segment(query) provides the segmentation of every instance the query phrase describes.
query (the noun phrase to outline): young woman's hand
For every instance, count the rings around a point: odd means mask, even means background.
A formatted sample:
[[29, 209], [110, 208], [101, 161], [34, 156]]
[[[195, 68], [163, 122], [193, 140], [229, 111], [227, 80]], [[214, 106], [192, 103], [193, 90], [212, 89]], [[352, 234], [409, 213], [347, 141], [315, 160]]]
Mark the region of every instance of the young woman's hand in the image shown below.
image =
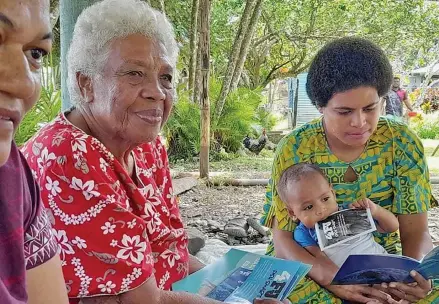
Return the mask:
[[365, 285], [329, 285], [324, 287], [330, 291], [338, 297], [342, 299], [358, 303], [364, 303], [368, 304], [377, 303], [387, 303], [389, 295], [382, 291], [376, 288]]
[[[431, 280], [427, 280], [414, 270], [410, 274], [416, 282], [407, 284], [399, 282], [393, 282], [389, 284], [381, 284], [385, 291], [398, 299], [406, 301], [410, 303], [415, 303], [424, 298], [428, 296], [432, 289], [432, 284]], [[397, 302], [400, 303], [405, 303], [403, 302]]]

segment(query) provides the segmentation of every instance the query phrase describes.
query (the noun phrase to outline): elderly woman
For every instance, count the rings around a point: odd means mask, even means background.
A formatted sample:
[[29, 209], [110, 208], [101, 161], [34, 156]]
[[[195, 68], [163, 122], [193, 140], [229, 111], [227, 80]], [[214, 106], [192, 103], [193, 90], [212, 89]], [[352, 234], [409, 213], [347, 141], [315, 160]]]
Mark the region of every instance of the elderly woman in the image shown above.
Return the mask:
[[[43, 200], [51, 212], [51, 217], [61, 249], [61, 255], [65, 280], [71, 303], [207, 303], [218, 302], [186, 293], [169, 292], [172, 284], [204, 266], [188, 254], [187, 238], [173, 192], [166, 151], [158, 135], [169, 116], [174, 99], [173, 77], [178, 51], [172, 28], [166, 17], [139, 0], [105, 0], [86, 9], [78, 18], [68, 55], [68, 85], [73, 108], [61, 114], [27, 143], [23, 150], [42, 189]], [[263, 303], [281, 303], [277, 301], [264, 301]]]
[[[273, 244], [268, 253], [285, 259], [298, 260], [314, 265], [308, 277], [301, 282], [290, 299], [295, 303], [341, 303], [342, 299], [365, 303], [375, 298], [386, 299], [378, 288], [365, 286], [339, 286], [329, 285], [338, 269], [326, 256], [314, 256], [294, 241], [291, 233], [298, 224], [288, 217], [288, 212], [277, 191], [277, 184], [284, 169], [299, 162], [315, 163], [326, 173], [336, 192], [338, 203], [345, 207], [361, 198], [368, 198], [398, 216], [400, 229], [398, 233], [384, 234], [376, 233], [375, 238], [389, 253], [400, 254], [402, 245], [402, 254], [419, 260], [434, 247], [427, 226], [427, 211], [438, 204], [431, 194], [428, 171], [422, 144], [415, 134], [403, 124], [380, 116], [380, 98], [387, 93], [392, 82], [392, 69], [383, 51], [369, 41], [356, 38], [345, 38], [328, 43], [315, 57], [310, 67], [307, 82], [307, 92], [312, 102], [322, 112], [322, 117], [294, 130], [281, 141], [276, 152], [271, 180], [268, 186], [262, 222], [273, 230]], [[381, 287], [385, 292], [401, 302], [439, 303], [439, 291], [432, 292], [431, 283], [415, 272], [416, 286], [397, 283]]]
[[0, 304], [60, 304], [68, 302], [57, 249], [57, 244], [52, 232], [48, 218], [40, 200], [39, 189], [25, 160], [13, 141], [14, 133], [26, 112], [30, 110], [39, 98], [41, 87], [40, 75], [43, 57], [51, 50], [51, 30], [49, 18], [49, 0], [1, 0], [0, 5]]

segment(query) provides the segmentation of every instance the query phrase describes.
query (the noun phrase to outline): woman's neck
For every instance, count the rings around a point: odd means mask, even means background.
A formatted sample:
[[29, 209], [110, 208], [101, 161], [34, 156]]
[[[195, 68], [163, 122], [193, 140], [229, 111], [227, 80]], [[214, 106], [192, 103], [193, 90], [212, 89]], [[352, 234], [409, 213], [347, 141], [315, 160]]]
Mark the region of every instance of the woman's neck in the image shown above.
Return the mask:
[[368, 143], [362, 146], [351, 146], [346, 144], [341, 141], [335, 136], [334, 136], [328, 132], [323, 120], [323, 126], [325, 131], [325, 135], [328, 146], [331, 152], [339, 159], [345, 162], [349, 163], [354, 161], [360, 157]]
[[132, 175], [134, 171], [134, 161], [131, 155], [131, 151], [137, 146], [120, 139], [110, 135], [105, 130], [101, 130], [97, 124], [93, 123], [91, 119], [87, 119], [88, 115], [83, 113], [82, 114], [82, 110], [77, 109], [73, 109], [70, 113], [66, 114], [66, 118], [75, 126], [83, 131], [87, 134], [96, 138], [110, 151], [123, 167], [127, 170], [130, 175]]

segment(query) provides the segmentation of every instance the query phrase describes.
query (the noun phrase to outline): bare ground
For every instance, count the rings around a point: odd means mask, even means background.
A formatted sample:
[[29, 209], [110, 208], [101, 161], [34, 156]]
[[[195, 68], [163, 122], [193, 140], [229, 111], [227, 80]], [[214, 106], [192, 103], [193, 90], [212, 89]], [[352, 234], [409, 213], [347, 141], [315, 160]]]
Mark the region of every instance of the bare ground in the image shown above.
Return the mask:
[[[235, 187], [231, 186], [209, 187], [199, 184], [198, 186], [180, 196], [180, 207], [185, 225], [197, 227], [205, 232], [211, 238], [221, 236], [221, 232], [212, 232], [207, 228], [213, 225], [222, 228], [229, 219], [236, 217], [255, 217], [259, 218], [263, 206], [265, 191], [265, 187], [261, 186], [247, 187]], [[429, 212], [429, 226], [432, 237], [435, 244], [439, 245], [439, 208], [435, 208]], [[439, 199], [439, 185], [432, 185], [434, 196]], [[258, 242], [255, 239], [252, 243]]]

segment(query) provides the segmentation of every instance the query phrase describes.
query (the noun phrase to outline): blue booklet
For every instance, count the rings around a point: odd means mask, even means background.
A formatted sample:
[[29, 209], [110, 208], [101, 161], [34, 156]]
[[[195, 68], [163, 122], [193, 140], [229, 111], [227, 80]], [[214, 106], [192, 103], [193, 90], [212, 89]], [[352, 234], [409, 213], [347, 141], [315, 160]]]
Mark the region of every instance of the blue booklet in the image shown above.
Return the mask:
[[410, 270], [415, 270], [421, 274], [426, 279], [439, 279], [439, 247], [435, 247], [430, 253], [425, 256], [421, 262], [408, 257], [395, 255], [350, 255], [341, 267], [333, 280], [331, 284], [336, 285], [367, 284], [376, 284], [394, 282], [401, 282], [410, 283], [414, 281], [410, 274]]
[[222, 302], [231, 303], [241, 303], [251, 304], [255, 298], [274, 298], [280, 300], [284, 300], [291, 292], [297, 284], [311, 269], [311, 265], [304, 264], [300, 262], [284, 260], [266, 256], [251, 253], [235, 249], [231, 249], [221, 258], [214, 263], [173, 284], [172, 291], [184, 291], [199, 294]]

